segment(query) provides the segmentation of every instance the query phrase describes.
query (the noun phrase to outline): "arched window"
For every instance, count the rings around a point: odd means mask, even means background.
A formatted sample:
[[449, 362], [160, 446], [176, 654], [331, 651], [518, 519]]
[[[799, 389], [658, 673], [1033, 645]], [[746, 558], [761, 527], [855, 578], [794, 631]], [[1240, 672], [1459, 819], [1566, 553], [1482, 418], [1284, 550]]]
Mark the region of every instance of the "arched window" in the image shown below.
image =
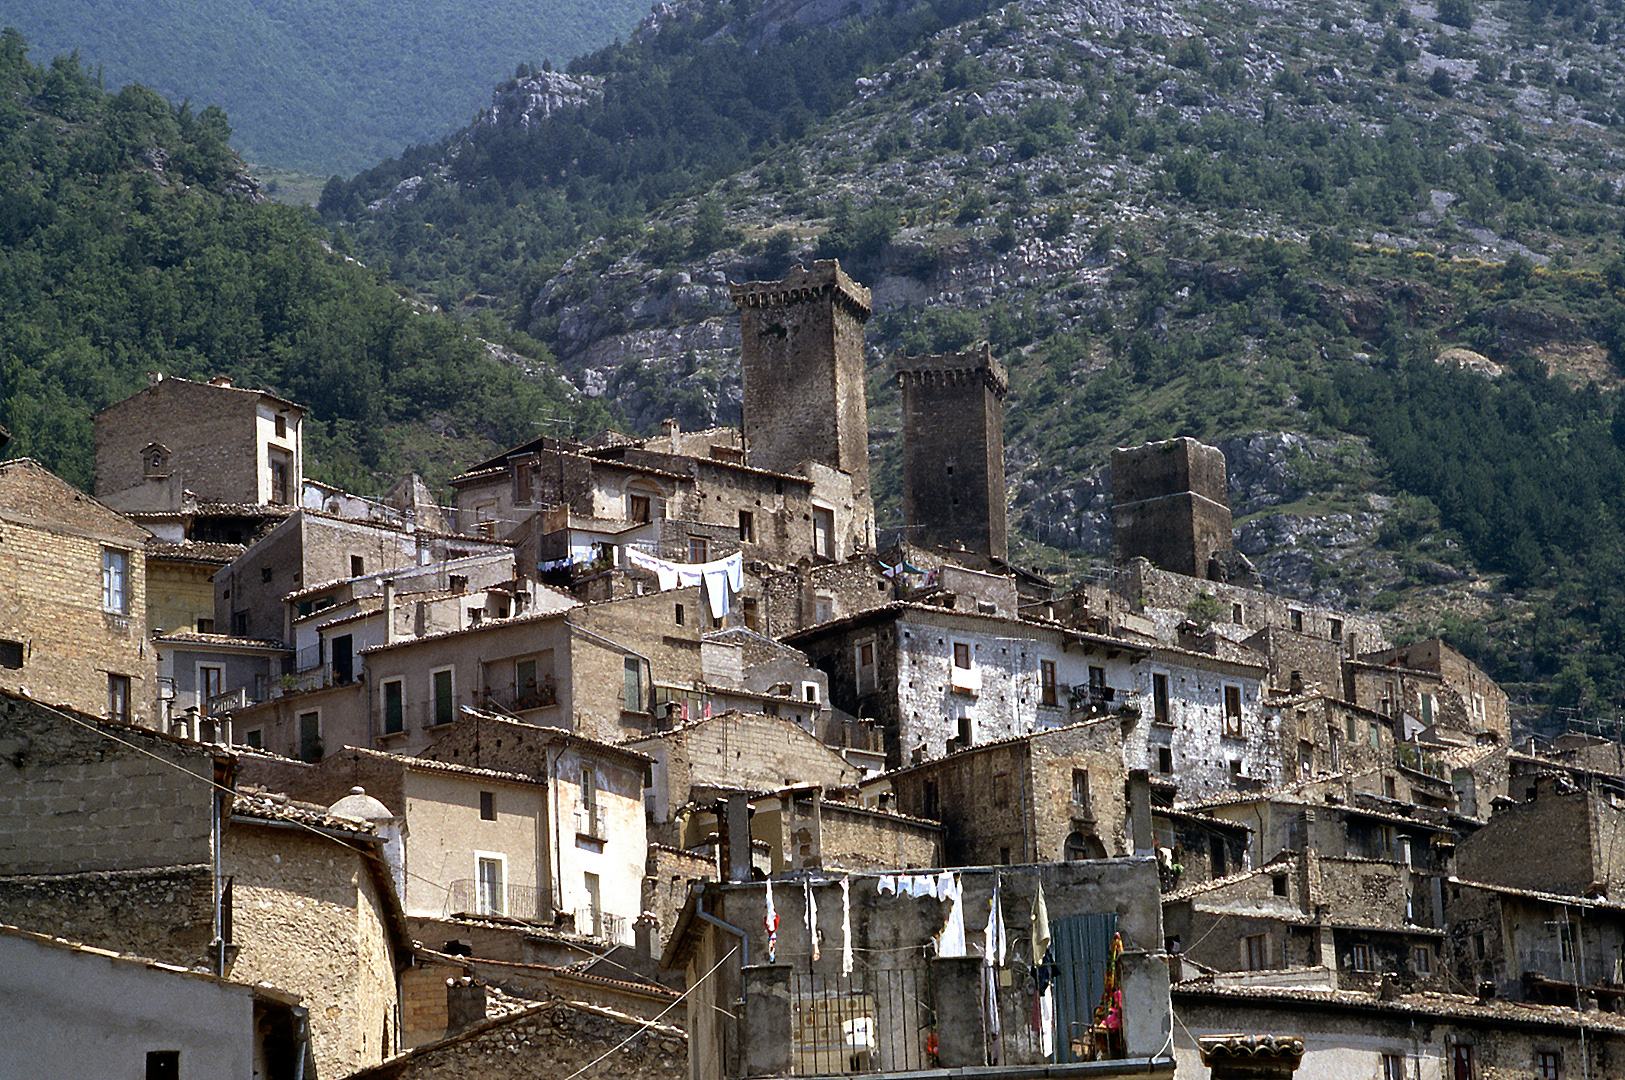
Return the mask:
[[1106, 858], [1107, 854], [1103, 845], [1097, 837], [1074, 831], [1067, 837], [1064, 848], [1064, 857], [1066, 861], [1077, 861]]
[[161, 478], [169, 475], [170, 451], [161, 444], [151, 443], [142, 450], [145, 475], [149, 478]]

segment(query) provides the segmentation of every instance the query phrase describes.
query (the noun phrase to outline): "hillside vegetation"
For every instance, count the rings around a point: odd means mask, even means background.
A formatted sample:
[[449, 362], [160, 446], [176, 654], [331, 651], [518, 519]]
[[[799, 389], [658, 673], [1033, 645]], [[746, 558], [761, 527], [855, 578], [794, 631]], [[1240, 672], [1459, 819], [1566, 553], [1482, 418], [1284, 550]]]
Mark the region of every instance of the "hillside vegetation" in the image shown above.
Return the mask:
[[174, 0], [52, 0], [48, 3], [0, 0], [0, 26], [16, 27], [44, 58], [75, 53], [111, 87], [141, 82], [169, 99], [223, 107], [237, 127], [236, 148], [250, 161], [321, 172], [353, 171], [466, 122], [489, 101], [491, 87], [523, 65], [560, 62], [625, 35], [649, 7], [640, 0], [551, 0], [545, 5], [523, 0], [490, 0], [477, 4], [315, 0], [285, 0], [276, 4], [203, 4]]
[[498, 311], [554, 349], [575, 382], [645, 428], [669, 413], [692, 425], [737, 417], [738, 386], [727, 282], [779, 274], [795, 259], [835, 256], [875, 289], [870, 413], [881, 493], [895, 495], [895, 399], [887, 374], [889, 353], [959, 348], [985, 335], [1013, 372], [1006, 431], [1021, 555], [1063, 576], [1106, 558], [1102, 467], [1111, 446], [1185, 433], [1262, 455], [1253, 487], [1233, 483], [1240, 541], [1277, 589], [1390, 612], [1403, 632], [1445, 632], [1511, 686], [1525, 719], [1614, 713], [1625, 684], [1616, 578], [1625, 548], [1620, 470], [1625, 428], [1615, 397], [1624, 347], [1622, 4], [1543, 0], [1159, 2], [1131, 7], [1106, 0], [934, 3], [841, 13], [698, 0], [661, 9], [628, 43], [573, 62], [571, 103], [519, 123], [484, 122], [327, 189], [320, 208], [370, 262], [446, 306]]
[[19, 34], [0, 32], [0, 423], [15, 436], [8, 453], [30, 455], [89, 491], [93, 458], [91, 415], [140, 387], [151, 369], [201, 379], [220, 372], [315, 407], [308, 431], [311, 476], [365, 491], [378, 490], [396, 472], [417, 468], [437, 483], [463, 464], [531, 435], [538, 416], [581, 414], [585, 423], [603, 413], [545, 372], [546, 349], [513, 334], [506, 340], [531, 354], [528, 359], [484, 342], [440, 314], [404, 300], [374, 272], [329, 247], [325, 234], [299, 211], [257, 200], [241, 162], [229, 147], [230, 128], [222, 111], [171, 105], [151, 89], [133, 86], [109, 95], [72, 58], [34, 65]]

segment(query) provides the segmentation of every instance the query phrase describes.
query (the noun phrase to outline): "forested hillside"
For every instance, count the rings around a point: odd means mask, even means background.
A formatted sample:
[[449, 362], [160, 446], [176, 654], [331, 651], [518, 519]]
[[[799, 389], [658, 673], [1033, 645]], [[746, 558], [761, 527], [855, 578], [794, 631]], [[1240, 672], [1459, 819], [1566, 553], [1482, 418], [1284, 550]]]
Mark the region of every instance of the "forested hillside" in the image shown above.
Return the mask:
[[[546, 372], [546, 350], [528, 342], [532, 360], [503, 354], [438, 313], [406, 301], [374, 272], [329, 247], [324, 233], [299, 211], [259, 201], [229, 142], [231, 131], [222, 111], [171, 105], [152, 90], [134, 86], [109, 95], [71, 58], [41, 66], [30, 63], [20, 34], [0, 33], [0, 422], [15, 438], [7, 453], [30, 455], [89, 491], [93, 458], [91, 414], [143, 385], [150, 369], [201, 379], [220, 372], [315, 407], [308, 431], [311, 476], [363, 490], [378, 490], [390, 474], [413, 467], [437, 481], [467, 462], [533, 434], [536, 418], [579, 411], [578, 396]], [[603, 415], [589, 404], [583, 417]]]
[[564, 61], [627, 34], [649, 6], [641, 0], [548, 0], [489, 0], [475, 5], [367, 0], [289, 0], [275, 4], [203, 4], [175, 0], [0, 0], [0, 26], [14, 26], [32, 43], [38, 60], [76, 52], [110, 89], [132, 82], [150, 86], [167, 99], [225, 108], [237, 129], [236, 148], [250, 161], [331, 174], [359, 169], [462, 124], [489, 103], [491, 87], [519, 66]]
[[1510, 685], [1525, 717], [1614, 714], [1625, 684], [1616, 578], [1625, 550], [1617, 387], [1625, 338], [1621, 3], [1359, 0], [1220, 5], [1171, 0], [1130, 7], [1107, 0], [932, 3], [845, 13], [694, 0], [662, 9], [627, 43], [577, 60], [550, 84], [569, 104], [516, 122], [485, 121], [327, 189], [321, 209], [371, 263], [444, 305], [506, 310], [514, 324], [550, 344], [578, 385], [615, 403], [636, 427], [674, 412], [690, 425], [738, 415], [728, 281], [778, 274], [796, 258], [837, 256], [875, 289], [871, 402], [879, 482], [895, 482], [895, 401], [887, 374], [889, 352], [955, 348], [986, 335], [1013, 373], [1006, 439], [1022, 555], [1064, 576], [1106, 556], [1102, 467], [1110, 446], [1187, 433], [1230, 447], [1239, 539], [1277, 589], [1381, 610], [1415, 633], [1442, 629]]

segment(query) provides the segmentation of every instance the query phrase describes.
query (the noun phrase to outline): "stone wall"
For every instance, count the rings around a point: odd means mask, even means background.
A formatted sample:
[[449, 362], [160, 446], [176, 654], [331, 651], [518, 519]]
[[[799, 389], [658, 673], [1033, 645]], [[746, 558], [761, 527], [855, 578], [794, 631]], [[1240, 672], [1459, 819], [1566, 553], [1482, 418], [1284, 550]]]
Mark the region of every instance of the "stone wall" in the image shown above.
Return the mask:
[[[853, 477], [854, 494], [870, 506], [868, 436], [863, 327], [870, 314], [870, 292], [843, 273], [836, 261], [817, 262], [809, 269], [793, 268], [781, 283], [757, 282], [733, 287], [733, 297], [741, 317], [742, 416], [749, 464], [775, 472], [794, 473], [809, 459], [846, 472]], [[872, 522], [872, 508], [865, 516]]]
[[669, 846], [651, 843], [648, 847], [643, 893], [643, 912], [654, 914], [658, 921], [659, 950], [663, 950], [669, 941], [678, 917], [688, 898], [690, 881], [713, 880], [717, 877], [717, 869], [713, 859]]
[[138, 870], [0, 877], [0, 922], [97, 947], [189, 968], [208, 965], [214, 913], [213, 872], [209, 863]]
[[1233, 548], [1223, 452], [1188, 437], [1112, 451], [1111, 455], [1114, 559], [1120, 564], [1141, 556], [1164, 570], [1205, 579], [1211, 555]]
[[628, 1080], [680, 1080], [688, 1075], [687, 1042], [682, 1030], [662, 1024], [649, 1027], [632, 1017], [598, 1008], [554, 1001], [480, 1024], [468, 1031], [441, 1042], [422, 1046], [389, 1063], [354, 1074], [349, 1080], [459, 1080], [474, 1075], [486, 1080], [558, 1080], [562, 1077], [621, 1078]]
[[[95, 489], [98, 499], [126, 511], [179, 509], [183, 490], [206, 502], [255, 504], [268, 501], [269, 477], [261, 472], [265, 462], [263, 442], [289, 453], [292, 467], [288, 479], [290, 502], [300, 493], [302, 446], [300, 441], [302, 408], [257, 391], [167, 377], [102, 411], [94, 417], [96, 446]], [[154, 442], [167, 450], [167, 465], [155, 471], [143, 453]], [[275, 435], [274, 415], [284, 415], [285, 436]]]
[[232, 881], [233, 939], [241, 948], [228, 974], [238, 981], [263, 981], [302, 995], [309, 1012], [318, 1076], [342, 1076], [378, 1062], [391, 1051], [395, 1024], [396, 980], [385, 907], [363, 854], [345, 842], [299, 828], [234, 818], [223, 843], [222, 870]]
[[1592, 796], [1584, 792], [1561, 794], [1543, 790], [1536, 799], [1500, 809], [1487, 825], [1459, 843], [1456, 854], [1456, 872], [1460, 879], [1527, 889], [1582, 895], [1605, 880], [1592, 831]]
[[200, 863], [210, 858], [210, 823], [215, 754], [211, 749], [141, 729], [86, 718], [68, 719], [28, 699], [0, 693], [0, 874], [70, 873], [87, 869], [112, 870]]
[[927, 547], [962, 547], [1001, 559], [1007, 558], [1005, 473], [1003, 455], [1003, 401], [1008, 389], [1008, 375], [985, 344], [964, 353], [898, 359], [896, 367], [901, 399], [903, 450], [902, 474], [904, 535], [910, 542]]
[[[144, 531], [26, 458], [0, 464], [0, 645], [8, 655], [0, 665], [0, 688], [19, 690], [46, 702], [63, 703], [94, 716], [108, 714], [110, 674], [128, 677], [130, 719], [156, 727], [158, 714], [155, 655], [147, 643]], [[105, 551], [121, 552], [125, 561], [123, 610], [105, 609], [103, 580]]]
[[765, 621], [759, 628], [765, 635], [780, 636], [811, 627], [821, 622], [862, 613], [890, 603], [896, 597], [893, 583], [883, 576], [872, 559], [865, 557], [837, 563], [794, 566], [782, 571], [763, 571], [762, 586]]

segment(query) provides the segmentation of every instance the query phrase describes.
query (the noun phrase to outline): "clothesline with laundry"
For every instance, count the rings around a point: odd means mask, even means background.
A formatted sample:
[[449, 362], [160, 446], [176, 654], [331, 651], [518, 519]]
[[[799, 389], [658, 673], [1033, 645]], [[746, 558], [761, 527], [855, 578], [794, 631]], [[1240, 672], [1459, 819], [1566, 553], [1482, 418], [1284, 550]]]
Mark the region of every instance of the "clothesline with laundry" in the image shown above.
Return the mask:
[[661, 591], [682, 587], [702, 586], [713, 619], [722, 619], [730, 612], [730, 594], [739, 592], [743, 586], [743, 555], [738, 552], [720, 559], [698, 564], [673, 562], [645, 553], [634, 548], [628, 548], [626, 553], [628, 562], [635, 566], [655, 573]]

